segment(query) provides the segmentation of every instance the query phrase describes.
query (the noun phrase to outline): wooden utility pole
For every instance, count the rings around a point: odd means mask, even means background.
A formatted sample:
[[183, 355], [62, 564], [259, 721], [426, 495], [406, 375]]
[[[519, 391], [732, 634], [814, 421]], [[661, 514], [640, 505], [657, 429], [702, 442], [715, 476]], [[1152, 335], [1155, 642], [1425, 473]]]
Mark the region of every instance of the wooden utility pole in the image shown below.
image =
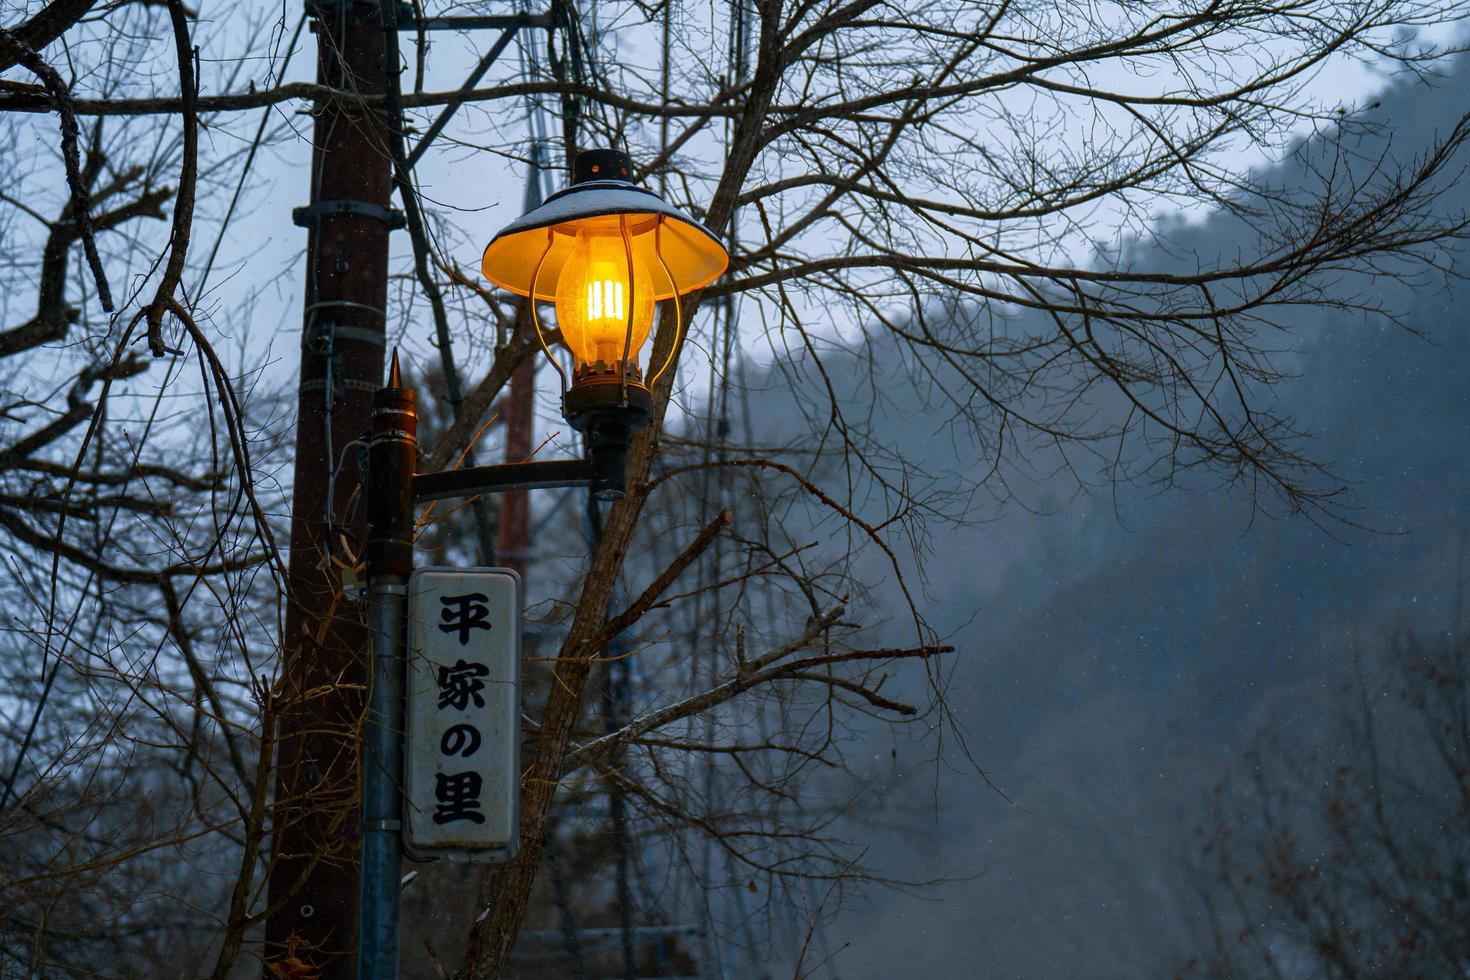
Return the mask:
[[[335, 99], [315, 104], [309, 205], [296, 211], [295, 222], [307, 228], [305, 303], [296, 440], [287, 606], [282, 642], [281, 693], [287, 702], [278, 727], [276, 802], [273, 821], [266, 965], [295, 957], [323, 980], [336, 980], [353, 975], [360, 846], [358, 728], [364, 704], [367, 638], [362, 607], [354, 591], [344, 590], [344, 571], [360, 559], [347, 548], [361, 546], [364, 508], [347, 506], [359, 476], [356, 454], [343, 451], [369, 428], [372, 393], [382, 384], [389, 234], [402, 220], [391, 208], [390, 126], [382, 111]], [[318, 39], [318, 83], [370, 97], [384, 94], [388, 83], [383, 5], [345, 0], [317, 0], [309, 5]]]

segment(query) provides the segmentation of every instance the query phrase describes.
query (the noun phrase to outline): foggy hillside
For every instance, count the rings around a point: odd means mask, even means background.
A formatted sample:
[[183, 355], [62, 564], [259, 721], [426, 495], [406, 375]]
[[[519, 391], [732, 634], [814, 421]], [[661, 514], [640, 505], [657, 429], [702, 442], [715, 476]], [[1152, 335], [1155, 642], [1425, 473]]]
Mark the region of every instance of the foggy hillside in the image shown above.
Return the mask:
[[[952, 736], [942, 742], [946, 765], [934, 766], [935, 739], [874, 730], [870, 774], [881, 795], [860, 817], [880, 868], [900, 879], [964, 878], [913, 895], [881, 889], [823, 933], [823, 946], [851, 944], [817, 975], [852, 977], [1163, 977], [1189, 946], [1199, 909], [1182, 865], [1210, 787], [1229, 771], [1266, 719], [1307, 745], [1322, 727], [1349, 654], [1379, 645], [1401, 627], [1443, 632], [1455, 626], [1457, 568], [1470, 496], [1470, 393], [1469, 285], [1344, 278], [1337, 288], [1367, 290], [1424, 335], [1339, 313], [1302, 309], [1276, 363], [1295, 375], [1276, 390], [1280, 409], [1313, 436], [1307, 452], [1350, 484], [1342, 522], [1291, 516], [1268, 493], [1255, 503], [1249, 485], [1220, 490], [1216, 475], [1199, 473], [1177, 488], [1105, 483], [1080, 496], [1015, 483], [1018, 501], [976, 510], [988, 522], [936, 537], [929, 562], [926, 613], [957, 645], [948, 697], [971, 754], [1012, 802], [978, 778]], [[955, 439], [915, 395], [890, 390], [877, 431], [937, 477], [990, 464]], [[1431, 88], [1404, 83], [1391, 88], [1365, 118], [1392, 124], [1391, 152], [1405, 156], [1464, 112], [1466, 99], [1450, 78]], [[1179, 260], [1239, 246], [1233, 221], [1219, 218], [1166, 230]], [[776, 426], [786, 409], [774, 377], [755, 407], [754, 431]], [[851, 360], [855, 388], [881, 382]], [[1356, 146], [1364, 168], [1382, 145], [1370, 139]], [[1269, 179], [1300, 182], [1299, 167], [1285, 164]], [[1464, 186], [1447, 197], [1445, 207], [1470, 206]], [[880, 371], [886, 351], [870, 351]]]

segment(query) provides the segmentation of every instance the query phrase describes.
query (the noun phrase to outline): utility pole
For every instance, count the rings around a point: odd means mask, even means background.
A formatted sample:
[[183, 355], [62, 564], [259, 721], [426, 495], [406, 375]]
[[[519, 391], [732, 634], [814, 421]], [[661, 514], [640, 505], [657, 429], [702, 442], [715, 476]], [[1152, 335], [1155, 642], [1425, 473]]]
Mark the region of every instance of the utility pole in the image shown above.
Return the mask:
[[[511, 375], [504, 416], [506, 437], [505, 463], [519, 463], [530, 457], [534, 424], [535, 358], [526, 358]], [[496, 547], [500, 562], [516, 572], [525, 584], [530, 545], [529, 493], [524, 490], [505, 494], [500, 500], [498, 535]], [[534, 146], [523, 199], [523, 214], [543, 204], [541, 189], [541, 145], [538, 141]]]
[[[379, 110], [335, 98], [315, 104], [309, 204], [292, 215], [307, 231], [305, 302], [298, 406], [285, 634], [282, 638], [281, 695], [286, 701], [277, 732], [277, 778], [268, 897], [273, 910], [266, 927], [266, 964], [292, 956], [316, 970], [321, 980], [351, 977], [354, 964], [360, 848], [357, 727], [363, 712], [368, 641], [362, 609], [347, 589], [352, 577], [343, 573], [360, 558], [345, 552], [349, 541], [362, 541], [362, 507], [343, 513], [356, 480], [357, 461], [343, 451], [369, 427], [372, 394], [382, 383], [390, 229], [401, 225], [401, 215], [391, 210], [390, 123]], [[378, 1], [309, 0], [318, 42], [318, 83], [372, 98], [388, 91], [385, 26]], [[351, 478], [331, 478], [339, 464]]]

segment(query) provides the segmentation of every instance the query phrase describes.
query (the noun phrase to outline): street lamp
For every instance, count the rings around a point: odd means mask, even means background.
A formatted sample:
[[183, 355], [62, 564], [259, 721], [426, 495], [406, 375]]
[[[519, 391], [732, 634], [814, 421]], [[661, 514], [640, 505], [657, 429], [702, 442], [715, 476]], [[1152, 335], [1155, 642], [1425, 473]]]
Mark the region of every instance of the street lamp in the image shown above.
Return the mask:
[[[596, 471], [594, 494], [603, 500], [619, 497], [630, 435], [648, 424], [652, 409], [650, 389], [672, 364], [679, 345], [679, 335], [660, 366], [645, 380], [642, 350], [651, 335], [656, 301], [673, 300], [676, 330], [682, 331], [681, 295], [709, 285], [728, 268], [728, 253], [713, 233], [657, 195], [631, 182], [631, 157], [613, 150], [590, 150], [574, 157], [571, 185], [502, 229], [485, 249], [481, 269], [488, 280], [531, 301], [532, 319], [542, 346], [561, 378], [563, 413], [569, 424], [586, 435], [589, 456]], [[573, 355], [570, 378], [550, 350], [537, 308], [538, 301], [554, 302], [560, 340]]]
[[[395, 350], [386, 386], [375, 392], [364, 495], [369, 527], [365, 553], [372, 681], [363, 732], [362, 843], [358, 970], [360, 980], [386, 980], [399, 974], [399, 899], [403, 825], [406, 635], [416, 505], [432, 500], [537, 488], [587, 486], [598, 499], [619, 500], [625, 493], [627, 452], [633, 433], [649, 424], [652, 412], [650, 388], [675, 361], [680, 335], [646, 383], [640, 357], [651, 332], [656, 301], [673, 300], [676, 329], [683, 333], [679, 296], [712, 283], [728, 266], [728, 254], [713, 233], [660, 198], [631, 182], [631, 158], [617, 151], [587, 151], [573, 159], [573, 184], [504, 228], [485, 249], [482, 271], [495, 284], [529, 299], [540, 343], [561, 376], [563, 415], [586, 439], [586, 459], [537, 460], [417, 474], [417, 398], [403, 380]], [[552, 354], [536, 308], [537, 301], [555, 302], [560, 337], [573, 356], [570, 378]]]

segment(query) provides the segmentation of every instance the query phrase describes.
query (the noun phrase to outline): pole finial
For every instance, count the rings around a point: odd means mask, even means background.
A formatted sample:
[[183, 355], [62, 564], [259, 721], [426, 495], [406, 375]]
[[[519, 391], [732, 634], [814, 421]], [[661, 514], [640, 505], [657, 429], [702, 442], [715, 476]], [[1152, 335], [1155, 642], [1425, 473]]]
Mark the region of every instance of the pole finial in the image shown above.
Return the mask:
[[398, 350], [396, 346], [392, 350], [391, 362], [386, 387], [391, 388], [403, 388], [400, 369]]

